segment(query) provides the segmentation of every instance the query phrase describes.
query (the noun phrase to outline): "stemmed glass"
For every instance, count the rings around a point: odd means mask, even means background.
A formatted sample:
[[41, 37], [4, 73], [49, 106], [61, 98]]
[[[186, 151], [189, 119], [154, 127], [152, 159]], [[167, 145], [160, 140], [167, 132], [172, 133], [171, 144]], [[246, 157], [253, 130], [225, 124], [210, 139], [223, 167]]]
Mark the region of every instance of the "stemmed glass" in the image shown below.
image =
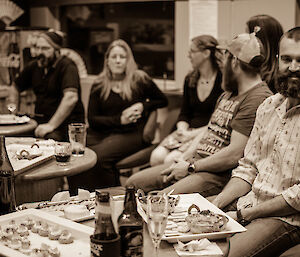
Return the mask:
[[161, 194], [157, 191], [153, 191], [153, 192], [148, 193], [147, 200], [147, 221], [149, 233], [152, 239], [154, 245], [156, 257], [158, 256], [158, 251], [161, 239], [164, 233], [167, 224], [168, 210], [168, 198], [166, 194]]
[[9, 110], [10, 114], [13, 114], [15, 112], [16, 108], [16, 104], [12, 102], [8, 102], [10, 103], [7, 103], [7, 109]]

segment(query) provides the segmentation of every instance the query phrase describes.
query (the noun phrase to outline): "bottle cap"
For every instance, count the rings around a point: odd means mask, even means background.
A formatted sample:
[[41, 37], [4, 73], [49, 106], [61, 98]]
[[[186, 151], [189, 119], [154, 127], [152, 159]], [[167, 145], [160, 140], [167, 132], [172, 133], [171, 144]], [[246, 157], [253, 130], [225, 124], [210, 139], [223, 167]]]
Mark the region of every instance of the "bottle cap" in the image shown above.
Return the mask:
[[98, 192], [97, 191], [96, 197], [97, 195], [97, 200], [100, 202], [109, 202], [110, 195], [109, 192], [103, 192], [105, 191], [101, 192], [102, 191]]

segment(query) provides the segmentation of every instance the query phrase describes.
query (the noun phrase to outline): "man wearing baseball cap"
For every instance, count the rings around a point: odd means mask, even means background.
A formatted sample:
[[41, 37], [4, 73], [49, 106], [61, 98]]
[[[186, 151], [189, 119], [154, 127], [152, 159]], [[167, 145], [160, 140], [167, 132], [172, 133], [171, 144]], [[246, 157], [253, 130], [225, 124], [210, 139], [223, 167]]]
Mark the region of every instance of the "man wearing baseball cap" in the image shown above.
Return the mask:
[[60, 49], [63, 44], [63, 33], [59, 31], [49, 30], [39, 34], [36, 43], [36, 59], [28, 64], [15, 80], [14, 94], [16, 95], [20, 92], [32, 88], [36, 96], [35, 111], [35, 118], [38, 123], [38, 127], [34, 131], [35, 137], [46, 138], [51, 138], [58, 141], [64, 141], [68, 140], [67, 127], [68, 123], [75, 122], [84, 122], [84, 112], [81, 97], [80, 81], [77, 68], [74, 62], [67, 57], [60, 55]]
[[156, 189], [162, 189], [166, 193], [173, 189], [175, 193], [189, 193], [198, 192], [205, 197], [217, 194], [221, 191], [231, 177], [231, 170], [238, 165], [238, 161], [243, 155], [244, 148], [250, 135], [254, 122], [257, 108], [271, 93], [266, 84], [262, 80], [260, 74], [260, 67], [264, 60], [264, 53], [262, 44], [253, 32], [252, 34], [239, 34], [226, 48], [225, 58], [223, 72], [223, 82], [222, 86], [225, 91], [218, 99], [215, 109], [208, 124], [207, 130], [202, 134], [196, 137], [190, 148], [173, 164], [165, 164], [149, 168], [135, 174], [127, 180], [127, 184], [140, 188], [147, 192]]
[[[230, 257], [249, 256], [256, 256], [269, 257], [278, 256], [287, 249], [300, 243], [300, 118], [300, 27], [296, 27], [283, 34], [279, 46], [279, 64], [277, 76], [278, 82], [276, 86], [278, 93], [265, 100], [258, 108], [254, 126], [244, 152], [244, 156], [239, 162], [239, 166], [232, 171], [232, 177], [224, 189], [213, 201], [215, 205], [227, 211], [230, 216], [246, 227], [247, 231], [235, 234], [231, 239]], [[299, 256], [300, 245], [298, 246], [281, 256]]]

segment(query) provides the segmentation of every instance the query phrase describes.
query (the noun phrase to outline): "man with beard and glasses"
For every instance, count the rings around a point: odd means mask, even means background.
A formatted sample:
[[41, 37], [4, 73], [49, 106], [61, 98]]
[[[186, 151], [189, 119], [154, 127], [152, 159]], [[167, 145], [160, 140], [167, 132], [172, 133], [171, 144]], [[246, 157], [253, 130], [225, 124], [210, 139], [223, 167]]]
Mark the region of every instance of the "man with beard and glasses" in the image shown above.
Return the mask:
[[152, 167], [135, 174], [127, 180], [127, 185], [133, 185], [137, 188], [141, 188], [146, 192], [156, 189], [162, 189], [166, 193], [173, 189], [175, 193], [189, 193], [198, 192], [205, 197], [219, 193], [227, 183], [231, 176], [231, 170], [238, 165], [238, 161], [242, 156], [246, 144], [254, 123], [257, 108], [271, 93], [266, 84], [262, 80], [260, 74], [260, 67], [264, 60], [263, 46], [253, 32], [252, 34], [242, 34], [233, 39], [231, 43], [227, 48], [222, 86], [225, 91], [219, 98], [214, 111], [211, 117], [205, 132], [195, 138], [189, 149], [185, 152], [172, 164], [165, 164]]
[[63, 33], [58, 31], [50, 30], [39, 34], [36, 43], [35, 51], [37, 56], [33, 61], [28, 64], [16, 79], [11, 98], [17, 99], [18, 93], [28, 89], [32, 88], [36, 96], [35, 111], [35, 118], [39, 125], [37, 127], [34, 132], [36, 137], [45, 138], [51, 138], [58, 141], [64, 141], [68, 140], [67, 125], [72, 122], [84, 122], [84, 112], [81, 97], [80, 81], [76, 64], [67, 57], [60, 55], [60, 49], [63, 43]]
[[[214, 198], [213, 202], [216, 206], [225, 210], [229, 215], [247, 228], [246, 232], [235, 234], [231, 239], [230, 257], [251, 256], [271, 257], [278, 256], [288, 248], [300, 243], [300, 120], [300, 27], [296, 27], [283, 34], [279, 46], [278, 82], [276, 88], [279, 93], [266, 99], [258, 108], [254, 126], [244, 152], [244, 156], [239, 162], [239, 166], [232, 171], [232, 177], [222, 192]], [[295, 255], [287, 254], [282, 256], [299, 256], [299, 250]]]

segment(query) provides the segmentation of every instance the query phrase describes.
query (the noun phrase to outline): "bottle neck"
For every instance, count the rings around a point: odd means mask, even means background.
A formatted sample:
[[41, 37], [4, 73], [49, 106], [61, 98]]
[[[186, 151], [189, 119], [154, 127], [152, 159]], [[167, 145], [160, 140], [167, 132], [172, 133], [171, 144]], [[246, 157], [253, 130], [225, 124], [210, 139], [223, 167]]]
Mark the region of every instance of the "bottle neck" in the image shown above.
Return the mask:
[[137, 207], [135, 195], [135, 191], [133, 190], [127, 190], [126, 193], [124, 204], [124, 213], [133, 213], [137, 212]]

